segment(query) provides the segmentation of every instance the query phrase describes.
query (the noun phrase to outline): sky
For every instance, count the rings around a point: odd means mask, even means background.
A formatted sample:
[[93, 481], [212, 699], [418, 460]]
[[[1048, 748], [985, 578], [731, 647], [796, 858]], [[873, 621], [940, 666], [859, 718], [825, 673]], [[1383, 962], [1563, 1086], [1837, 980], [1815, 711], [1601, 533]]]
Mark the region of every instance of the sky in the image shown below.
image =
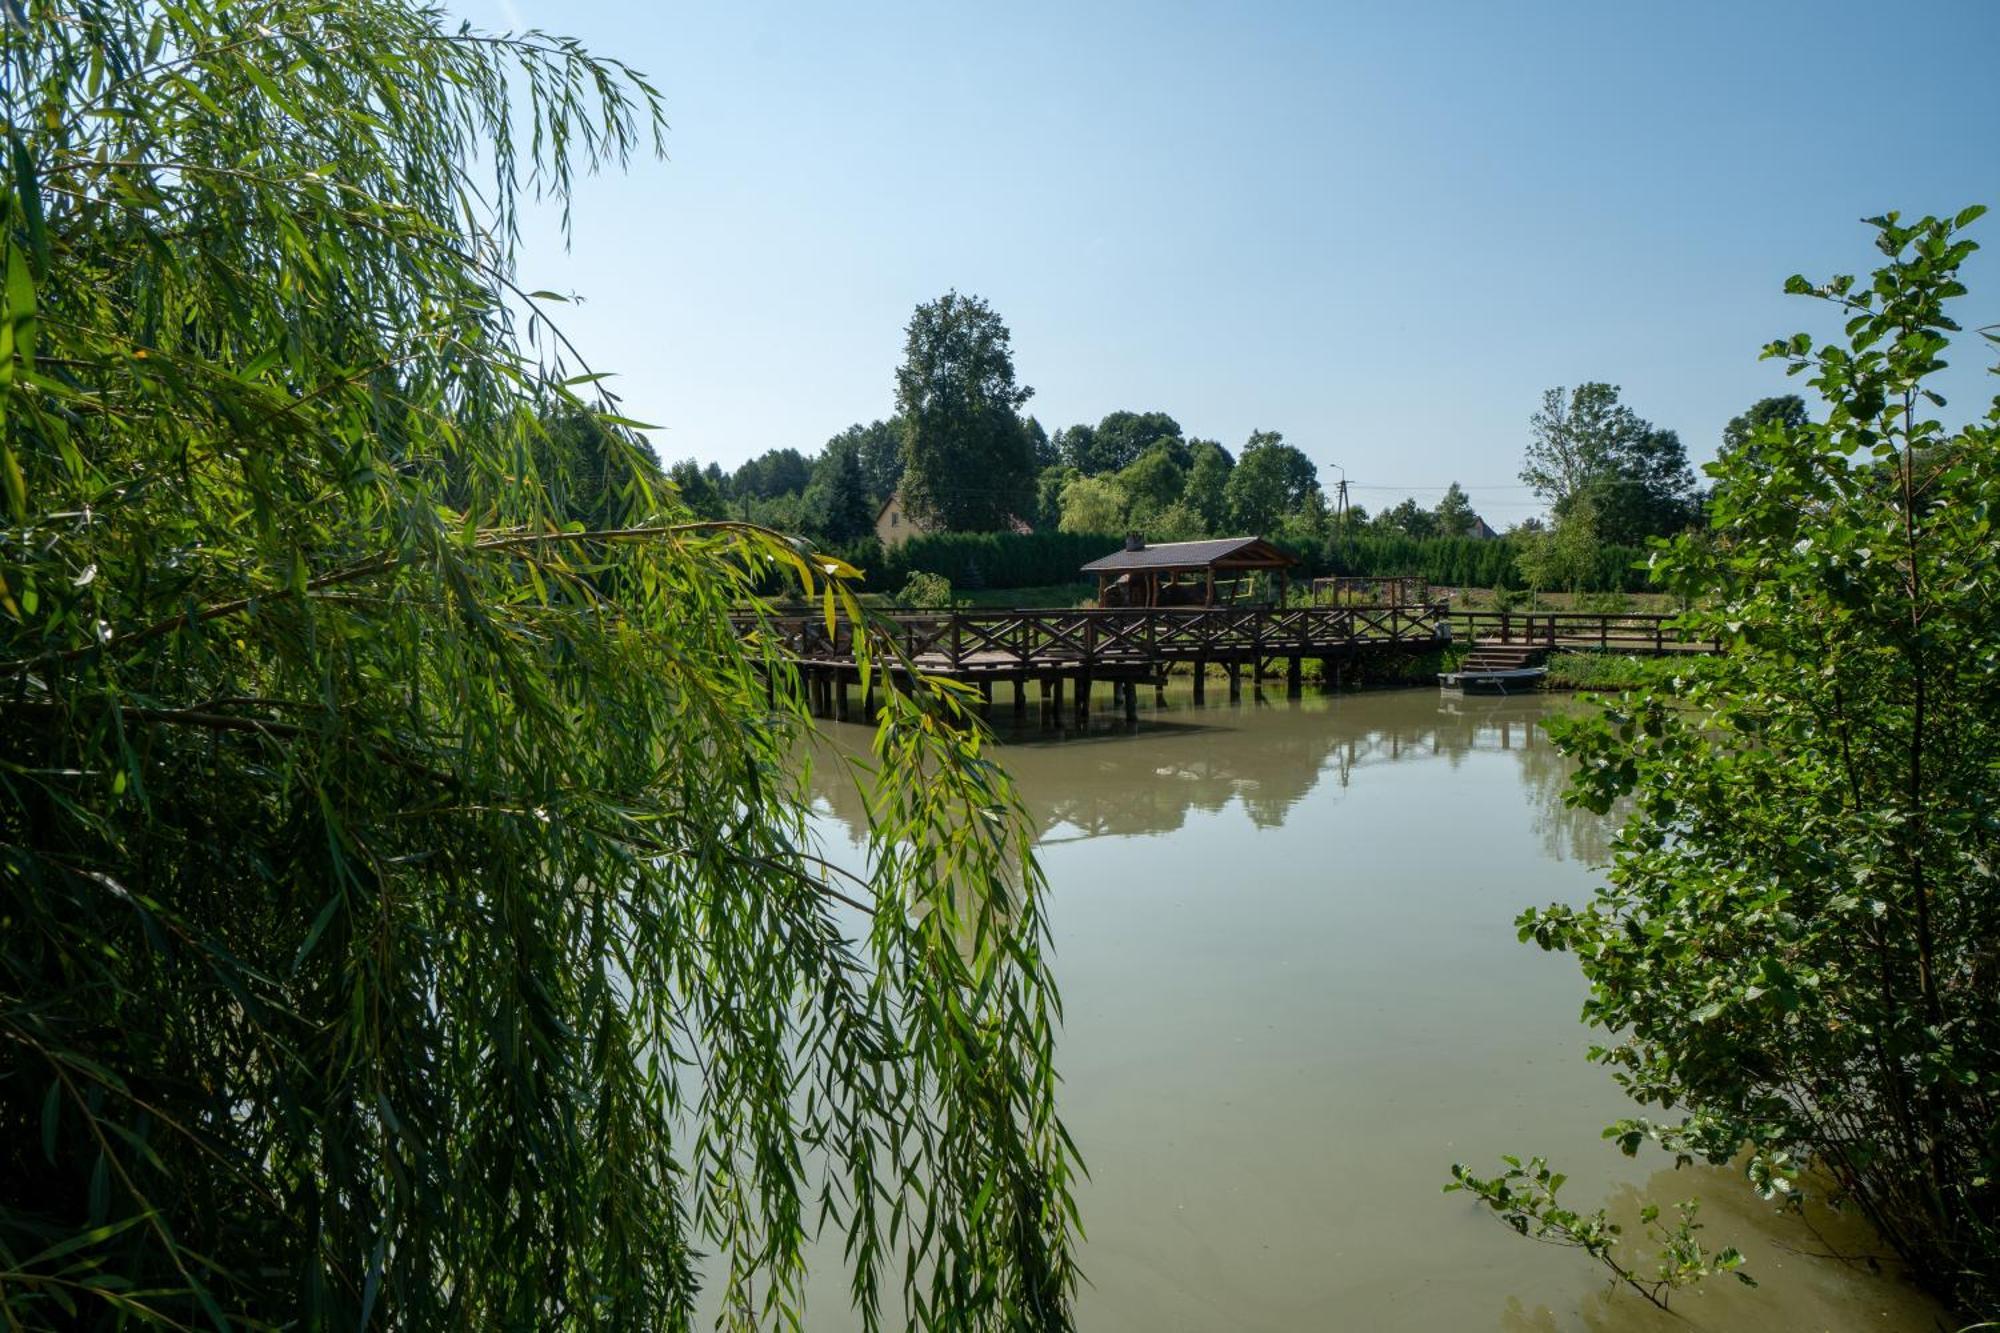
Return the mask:
[[[1696, 463], [1711, 457], [1725, 421], [1762, 396], [1805, 388], [1757, 353], [1771, 337], [1835, 327], [1814, 303], [1780, 293], [1787, 275], [1868, 271], [1877, 257], [1862, 218], [1895, 208], [1911, 216], [2000, 201], [2000, 0], [1876, 3], [1337, 3], [687, 4], [634, 0], [457, 0], [475, 26], [565, 33], [644, 72], [665, 97], [669, 154], [581, 184], [568, 242], [548, 209], [528, 218], [519, 265], [524, 285], [578, 294], [563, 326], [653, 434], [660, 456], [735, 464], [775, 446], [813, 452], [840, 429], [886, 415], [912, 308], [951, 289], [985, 297], [1008, 324], [1029, 410], [1050, 430], [1122, 409], [1168, 411], [1187, 432], [1238, 447], [1252, 429], [1278, 429], [1371, 510], [1412, 493], [1428, 504], [1457, 480], [1498, 528], [1541, 509], [1517, 478], [1530, 418], [1546, 387], [1606, 379], [1642, 417], [1678, 431]], [[1961, 322], [2000, 323], [2000, 212], [1980, 223]], [[1946, 386], [1956, 420], [1982, 412], [2000, 384], [1983, 374], [1994, 358], [1967, 341]]]

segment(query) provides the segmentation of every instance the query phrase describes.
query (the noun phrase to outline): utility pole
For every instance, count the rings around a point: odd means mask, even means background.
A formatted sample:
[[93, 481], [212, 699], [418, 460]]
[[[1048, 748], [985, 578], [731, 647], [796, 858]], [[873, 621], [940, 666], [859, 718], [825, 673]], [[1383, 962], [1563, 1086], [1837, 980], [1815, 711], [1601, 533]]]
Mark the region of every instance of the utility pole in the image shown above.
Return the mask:
[[1337, 497], [1335, 511], [1336, 532], [1344, 538], [1347, 534], [1349, 511], [1348, 482], [1343, 468], [1335, 463], [1328, 466], [1341, 474], [1337, 486]]

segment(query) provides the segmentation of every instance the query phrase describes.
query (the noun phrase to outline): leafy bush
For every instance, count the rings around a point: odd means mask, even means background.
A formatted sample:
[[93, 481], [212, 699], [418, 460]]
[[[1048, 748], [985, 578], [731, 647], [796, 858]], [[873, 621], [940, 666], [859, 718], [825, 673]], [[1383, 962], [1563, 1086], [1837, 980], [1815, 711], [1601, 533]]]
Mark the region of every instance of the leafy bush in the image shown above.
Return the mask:
[[1993, 557], [1995, 516], [2000, 514], [2000, 397], [1980, 420], [1952, 431], [1926, 414], [1943, 400], [1927, 391], [1956, 325], [1945, 310], [1973, 244], [1957, 234], [1980, 210], [1946, 220], [1875, 219], [1886, 262], [1870, 282], [1787, 283], [1838, 308], [1848, 342], [1818, 351], [1803, 333], [1766, 349], [1810, 381], [1825, 403], [1825, 421], [1771, 420], [1714, 466], [1713, 540], [1680, 539], [1662, 561], [1670, 587], [1697, 601], [1691, 624], [1728, 644], [1686, 691], [1630, 695], [1595, 717], [1550, 724], [1559, 745], [1580, 764], [1570, 799], [1602, 813], [1629, 796], [1636, 810], [1617, 839], [1610, 882], [1587, 907], [1556, 905], [1522, 915], [1521, 937], [1574, 953], [1592, 988], [1586, 1016], [1609, 1035], [1595, 1054], [1647, 1113], [1611, 1128], [1628, 1153], [1647, 1141], [1723, 1163], [1748, 1147], [1749, 1182], [1766, 1197], [1796, 1198], [1818, 1167], [1932, 1289], [1975, 1315], [2000, 1316], [2000, 785], [2000, 565]]

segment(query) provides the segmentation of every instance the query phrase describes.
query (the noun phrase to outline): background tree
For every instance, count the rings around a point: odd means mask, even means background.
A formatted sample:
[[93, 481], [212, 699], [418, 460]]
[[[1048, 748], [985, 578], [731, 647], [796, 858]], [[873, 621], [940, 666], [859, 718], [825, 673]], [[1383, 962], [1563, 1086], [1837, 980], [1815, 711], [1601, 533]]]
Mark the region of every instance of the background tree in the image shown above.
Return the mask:
[[1059, 450], [1037, 418], [1031, 415], [1024, 419], [1023, 427], [1037, 472], [1060, 463], [1061, 457]]
[[1732, 452], [1742, 448], [1752, 436], [1773, 424], [1789, 431], [1805, 423], [1809, 415], [1805, 400], [1794, 393], [1763, 398], [1727, 423], [1722, 434], [1722, 451]]
[[1179, 424], [1167, 413], [1119, 410], [1108, 414], [1094, 429], [1089, 427], [1072, 428], [1066, 440], [1066, 459], [1087, 475], [1115, 472], [1127, 467], [1149, 448], [1158, 443], [1167, 442], [1176, 449], [1174, 462], [1184, 467], [1187, 463]]
[[678, 492], [680, 501], [695, 517], [711, 520], [726, 518], [726, 504], [719, 490], [695, 459], [685, 459], [673, 465], [669, 471], [669, 478]]
[[878, 509], [896, 490], [902, 475], [902, 435], [899, 422], [878, 420], [865, 426], [857, 423], [830, 439], [825, 447], [828, 452], [837, 447], [853, 447], [862, 472], [866, 491], [872, 505]]
[[1280, 432], [1253, 430], [1230, 474], [1225, 490], [1232, 523], [1246, 536], [1272, 532], [1286, 513], [1303, 505], [1308, 494], [1318, 489], [1317, 469], [1301, 451], [1284, 443]]
[[1017, 412], [1034, 391], [1016, 383], [1009, 330], [985, 301], [953, 292], [918, 307], [906, 330], [905, 361], [897, 372], [897, 400], [904, 431], [904, 502], [913, 514], [935, 527], [949, 531], [998, 531], [1032, 506], [1037, 470], [1031, 444]]
[[[439, 11], [374, 0], [275, 5], [28, 2], [0, 24], [10, 163], [0, 195], [0, 1039], [0, 1314], [9, 1328], [690, 1328], [698, 1296], [739, 1327], [800, 1309], [808, 1229], [841, 1236], [863, 1325], [1011, 1328], [1067, 1325], [1071, 1158], [1053, 1108], [1052, 1015], [1032, 826], [952, 699], [922, 687], [884, 699], [865, 870], [838, 878], [816, 857], [799, 754], [809, 725], [788, 663], [730, 622], [777, 575], [852, 621], [855, 600], [785, 538], [738, 525], [697, 524], [631, 455], [605, 473], [621, 527], [582, 529], [543, 472], [544, 421], [591, 409], [616, 442], [637, 425], [613, 412], [511, 262], [518, 179], [566, 207], [573, 168], [658, 144], [657, 100], [640, 78], [557, 38], [472, 33]], [[909, 1316], [881, 1317], [882, 1288], [902, 1285]]]
[[1062, 492], [1059, 530], [1071, 533], [1117, 533], [1124, 530], [1129, 506], [1129, 498], [1115, 478], [1078, 475], [1067, 483]]
[[1378, 512], [1371, 521], [1371, 526], [1386, 532], [1396, 532], [1415, 539], [1424, 540], [1439, 535], [1439, 519], [1436, 513], [1423, 507], [1412, 497], [1407, 497], [1402, 501]]
[[734, 498], [746, 495], [761, 499], [768, 499], [783, 495], [803, 493], [812, 480], [812, 465], [798, 449], [788, 447], [768, 450], [738, 467], [731, 478], [730, 493]]
[[878, 506], [869, 494], [860, 461], [858, 444], [844, 439], [835, 439], [815, 464], [815, 476], [806, 498], [813, 529], [831, 542], [847, 542], [872, 533]]
[[1441, 536], [1454, 537], [1470, 536], [1476, 526], [1477, 518], [1464, 489], [1454, 480], [1434, 510], [1437, 531]]
[[1160, 440], [1151, 445], [1132, 462], [1116, 474], [1117, 483], [1129, 498], [1133, 520], [1142, 525], [1179, 499], [1185, 484], [1185, 473], [1174, 457], [1174, 452], [1166, 440]]
[[1517, 528], [1521, 536], [1517, 565], [1526, 586], [1532, 592], [1563, 590], [1575, 594], [1591, 585], [1601, 563], [1603, 542], [1598, 529], [1594, 505], [1588, 495], [1577, 496], [1553, 525], [1543, 529]]
[[1545, 391], [1542, 409], [1531, 417], [1531, 438], [1521, 476], [1560, 518], [1580, 495], [1590, 494], [1598, 535], [1609, 542], [1638, 543], [1651, 536], [1671, 534], [1687, 524], [1694, 515], [1694, 477], [1677, 434], [1653, 426], [1620, 402], [1618, 386], [1590, 381], [1567, 393], [1560, 387]]
[[1191, 447], [1193, 458], [1182, 492], [1185, 503], [1199, 519], [1205, 536], [1220, 533], [1229, 525], [1230, 507], [1227, 486], [1233, 462], [1227, 451], [1214, 441], [1195, 441]]
[[549, 506], [570, 520], [591, 528], [621, 527], [632, 515], [642, 514], [663, 477], [653, 449], [635, 432], [607, 425], [597, 414], [568, 406], [549, 414], [541, 422], [542, 446], [536, 449], [535, 473], [547, 490]]
[[1932, 1289], [1972, 1317], [2000, 1318], [2000, 1163], [1992, 1082], [2000, 1063], [2000, 787], [1992, 779], [2000, 758], [2000, 563], [1992, 558], [1991, 516], [2000, 510], [2000, 397], [1978, 421], [1950, 430], [1931, 414], [1943, 401], [1928, 387], [1958, 326], [1948, 311], [1973, 244], [1958, 233], [1983, 211], [1972, 207], [1950, 220], [1875, 219], [1885, 263], [1871, 281], [1790, 279], [1786, 290], [1831, 302], [1845, 321], [1846, 343], [1817, 351], [1804, 333], [1769, 346], [1820, 394], [1826, 420], [1774, 411], [1717, 463], [1712, 540], [1683, 539], [1662, 559], [1668, 583], [1692, 601], [1691, 627], [1728, 643], [1684, 692], [1621, 698], [1596, 718], [1550, 729], [1579, 766], [1572, 799], [1601, 813], [1633, 801], [1607, 885], [1587, 908], [1554, 905], [1521, 918], [1522, 937], [1574, 953], [1592, 987], [1585, 1015], [1608, 1034], [1596, 1057], [1647, 1111], [1610, 1129], [1629, 1153], [1647, 1141], [1721, 1164], [1745, 1154], [1749, 1183], [1763, 1196], [1795, 1201], [1826, 1177]]

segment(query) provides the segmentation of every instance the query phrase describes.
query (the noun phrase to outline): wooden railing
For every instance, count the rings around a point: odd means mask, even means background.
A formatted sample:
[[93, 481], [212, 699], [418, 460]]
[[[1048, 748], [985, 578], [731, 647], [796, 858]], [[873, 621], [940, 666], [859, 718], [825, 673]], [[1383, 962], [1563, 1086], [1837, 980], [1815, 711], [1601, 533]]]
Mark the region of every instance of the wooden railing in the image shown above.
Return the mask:
[[[1440, 640], [1445, 609], [1441, 607], [1150, 608], [914, 611], [883, 615], [904, 655], [927, 669], [955, 671], [1089, 670], [1167, 661], [1226, 661], [1332, 655], [1355, 647], [1400, 644], [1428, 647]], [[830, 635], [823, 614], [781, 613], [768, 620], [787, 652], [803, 660], [835, 662], [852, 657], [852, 625], [841, 620]]]
[[1664, 654], [1674, 652], [1721, 652], [1720, 640], [1701, 638], [1680, 626], [1677, 614], [1622, 612], [1608, 613], [1451, 610], [1449, 617], [1455, 638], [1576, 649]]

